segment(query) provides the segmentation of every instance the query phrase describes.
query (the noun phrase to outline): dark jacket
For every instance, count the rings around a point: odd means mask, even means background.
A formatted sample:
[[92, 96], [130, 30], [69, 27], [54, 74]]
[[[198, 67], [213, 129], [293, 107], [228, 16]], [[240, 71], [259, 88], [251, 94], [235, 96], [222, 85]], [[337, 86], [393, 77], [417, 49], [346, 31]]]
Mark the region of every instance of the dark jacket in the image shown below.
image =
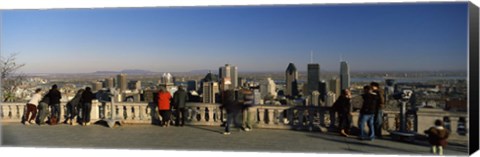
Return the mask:
[[188, 100], [188, 94], [185, 90], [181, 89], [177, 91], [174, 94], [173, 99], [173, 103], [174, 107], [179, 108], [185, 108], [186, 103]]
[[78, 106], [82, 97], [83, 92], [80, 92], [76, 94], [73, 99], [69, 101], [69, 104], [75, 107]]
[[58, 104], [60, 104], [61, 94], [58, 89], [51, 89], [46, 95], [45, 97], [49, 97], [49, 105]]
[[82, 104], [86, 103], [90, 103], [91, 104], [93, 99], [96, 99], [95, 95], [90, 91], [84, 91], [82, 94], [82, 96], [80, 100], [81, 105]]
[[242, 108], [242, 104], [241, 106], [235, 98], [235, 91], [233, 90], [227, 90], [222, 93], [222, 108], [225, 108], [227, 112], [227, 113], [231, 113], [240, 111]]
[[375, 94], [370, 93], [366, 94], [362, 94], [363, 102], [363, 104], [360, 111], [361, 114], [374, 114], [377, 108], [377, 104], [380, 100], [380, 98]]
[[376, 96], [380, 99], [379, 100], [377, 103], [377, 109], [381, 110], [385, 108], [385, 101], [384, 94], [384, 90], [380, 89], [373, 91], [378, 95]]
[[441, 127], [432, 127], [425, 131], [425, 132], [428, 136], [429, 143], [436, 146], [440, 146], [445, 147], [447, 144], [447, 139], [449, 135], [449, 131], [445, 128]]
[[352, 99], [345, 97], [347, 96], [339, 96], [338, 98], [333, 105], [334, 110], [335, 110], [341, 114], [347, 114], [351, 112], [352, 112], [352, 107], [351, 102], [350, 100]]

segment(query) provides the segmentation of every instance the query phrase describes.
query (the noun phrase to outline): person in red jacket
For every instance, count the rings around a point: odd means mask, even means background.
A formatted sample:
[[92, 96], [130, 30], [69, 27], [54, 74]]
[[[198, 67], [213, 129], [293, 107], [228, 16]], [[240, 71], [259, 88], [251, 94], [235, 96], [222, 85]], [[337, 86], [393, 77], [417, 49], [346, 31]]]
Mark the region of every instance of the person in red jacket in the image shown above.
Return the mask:
[[171, 110], [170, 106], [171, 94], [163, 88], [160, 88], [160, 90], [157, 97], [158, 99], [158, 108], [160, 115], [162, 118], [161, 126], [164, 127], [168, 127], [170, 122], [170, 110]]

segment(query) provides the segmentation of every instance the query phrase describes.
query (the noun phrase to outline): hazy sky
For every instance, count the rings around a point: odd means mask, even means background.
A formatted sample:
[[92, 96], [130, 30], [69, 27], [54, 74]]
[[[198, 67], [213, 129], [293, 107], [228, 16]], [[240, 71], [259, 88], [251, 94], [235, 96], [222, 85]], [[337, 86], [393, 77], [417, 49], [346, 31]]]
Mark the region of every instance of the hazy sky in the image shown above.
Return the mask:
[[141, 69], [145, 70], [177, 72], [204, 69], [216, 69], [226, 63], [237, 65], [240, 71], [284, 71], [289, 62], [294, 62], [299, 70], [306, 70], [306, 64], [310, 62], [310, 51], [314, 53], [314, 62], [319, 63], [322, 70], [338, 71], [340, 67], [339, 61], [341, 55], [348, 61], [351, 71], [408, 70], [467, 70], [467, 2], [449, 3], [361, 5], [271, 6], [215, 7], [138, 8], [27, 10], [1, 10], [1, 56], [19, 52], [18, 61], [27, 65], [21, 71], [28, 73], [78, 73], [106, 70]]

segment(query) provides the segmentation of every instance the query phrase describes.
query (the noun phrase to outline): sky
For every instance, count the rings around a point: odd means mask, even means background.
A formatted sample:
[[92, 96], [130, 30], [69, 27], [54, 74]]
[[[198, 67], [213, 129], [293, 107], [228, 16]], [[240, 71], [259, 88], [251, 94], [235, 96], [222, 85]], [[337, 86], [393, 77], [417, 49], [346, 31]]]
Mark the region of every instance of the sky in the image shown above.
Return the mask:
[[418, 71], [467, 70], [467, 31], [468, 25], [467, 2], [451, 3], [376, 4], [367, 4], [265, 6], [182, 7], [130, 8], [59, 9], [41, 10], [4, 10], [0, 11], [1, 21], [1, 56], [7, 56], [13, 53], [18, 53], [18, 62], [27, 64], [20, 71], [27, 73], [86, 73], [98, 71], [117, 71], [127, 69], [139, 69], [160, 72], [187, 72], [192, 70], [215, 69], [227, 63], [237, 66], [239, 71], [284, 71], [290, 62], [294, 63], [299, 70], [306, 71], [312, 53], [314, 63], [320, 63], [320, 70], [339, 71], [341, 58], [347, 61], [351, 71]]

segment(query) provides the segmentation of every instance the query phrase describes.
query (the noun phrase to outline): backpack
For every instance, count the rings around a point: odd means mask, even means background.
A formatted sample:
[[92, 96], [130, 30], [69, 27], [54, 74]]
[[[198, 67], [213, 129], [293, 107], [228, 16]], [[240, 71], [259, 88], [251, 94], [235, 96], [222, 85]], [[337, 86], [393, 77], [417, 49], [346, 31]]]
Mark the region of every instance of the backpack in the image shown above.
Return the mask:
[[50, 118], [50, 125], [54, 125], [58, 124], [58, 120], [56, 116], [52, 115]]

